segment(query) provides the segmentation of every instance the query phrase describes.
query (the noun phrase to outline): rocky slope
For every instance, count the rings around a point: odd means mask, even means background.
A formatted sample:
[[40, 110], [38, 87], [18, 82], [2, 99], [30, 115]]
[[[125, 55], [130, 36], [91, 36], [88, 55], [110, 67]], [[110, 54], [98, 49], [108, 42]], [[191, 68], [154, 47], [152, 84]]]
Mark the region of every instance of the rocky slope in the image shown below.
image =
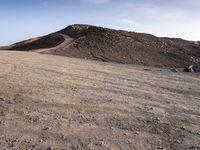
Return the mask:
[[[185, 67], [191, 64], [200, 65], [200, 46], [199, 42], [187, 41], [182, 39], [168, 38], [161, 38], [148, 34], [115, 30], [99, 27], [87, 25], [78, 25], [72, 25], [62, 30], [52, 34], [36, 39], [18, 43], [10, 46], [0, 48], [1, 49], [17, 50], [30, 51], [40, 49], [39, 53], [44, 53], [58, 55], [81, 58], [99, 60], [103, 61], [124, 63], [155, 66], [164, 67]], [[58, 45], [67, 40], [60, 35], [67, 35], [73, 39], [64, 46], [60, 47]], [[40, 50], [44, 48], [46, 49], [44, 51]]]

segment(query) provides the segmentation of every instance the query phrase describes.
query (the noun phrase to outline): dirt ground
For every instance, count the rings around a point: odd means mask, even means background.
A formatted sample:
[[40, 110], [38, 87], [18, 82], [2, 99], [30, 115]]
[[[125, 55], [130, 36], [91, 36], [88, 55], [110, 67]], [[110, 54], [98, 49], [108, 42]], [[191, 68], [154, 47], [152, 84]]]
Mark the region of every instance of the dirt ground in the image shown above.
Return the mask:
[[177, 72], [149, 67], [108, 63], [79, 59], [33, 53], [29, 52], [0, 51], [0, 149], [17, 150], [40, 150], [50, 150], [52, 149], [65, 150], [168, 150], [172, 149], [177, 150], [200, 150], [200, 74], [194, 74]]

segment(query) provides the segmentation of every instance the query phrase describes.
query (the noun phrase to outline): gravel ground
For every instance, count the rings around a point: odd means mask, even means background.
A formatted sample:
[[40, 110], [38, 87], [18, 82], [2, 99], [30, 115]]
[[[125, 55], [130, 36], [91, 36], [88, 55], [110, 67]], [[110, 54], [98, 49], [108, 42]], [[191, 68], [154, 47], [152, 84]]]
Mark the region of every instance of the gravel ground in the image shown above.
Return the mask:
[[25, 52], [18, 52], [0, 51], [0, 149], [17, 150], [31, 149], [40, 150], [46, 149], [79, 150], [166, 150], [172, 149], [177, 150], [200, 150], [200, 75], [196, 74], [184, 73], [142, 66], [125, 65], [112, 63], [108, 63], [41, 54]]

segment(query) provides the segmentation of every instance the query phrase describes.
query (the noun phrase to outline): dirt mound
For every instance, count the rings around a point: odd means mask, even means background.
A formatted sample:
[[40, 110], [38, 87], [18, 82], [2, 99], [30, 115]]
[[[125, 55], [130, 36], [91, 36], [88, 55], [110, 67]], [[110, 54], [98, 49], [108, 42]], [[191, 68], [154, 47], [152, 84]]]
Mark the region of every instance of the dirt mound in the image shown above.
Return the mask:
[[[187, 66], [191, 64], [198, 65], [200, 64], [200, 46], [199, 42], [187, 41], [182, 39], [168, 38], [161, 38], [148, 34], [115, 30], [99, 27], [87, 25], [72, 25], [56, 33], [67, 35], [73, 38], [73, 41], [66, 46], [55, 50], [51, 50], [43, 52], [42, 53], [82, 58], [98, 60], [111, 62], [115, 62], [132, 64], [147, 65], [163, 67], [183, 67]], [[52, 39], [47, 36], [45, 40], [40, 39], [33, 42], [26, 44], [21, 43], [16, 46], [12, 46], [12, 50], [27, 50], [44, 48], [48, 48], [60, 43], [63, 40]], [[4, 47], [4, 49], [10, 49], [9, 47], [7, 48]]]

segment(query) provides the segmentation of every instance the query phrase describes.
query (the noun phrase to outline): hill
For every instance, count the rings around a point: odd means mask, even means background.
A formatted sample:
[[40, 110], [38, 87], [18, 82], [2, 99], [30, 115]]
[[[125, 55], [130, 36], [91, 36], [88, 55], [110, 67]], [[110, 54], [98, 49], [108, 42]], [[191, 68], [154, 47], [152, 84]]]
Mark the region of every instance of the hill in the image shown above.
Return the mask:
[[200, 46], [199, 42], [187, 41], [182, 39], [172, 38], [162, 38], [158, 37], [148, 34], [142, 33], [130, 32], [118, 30], [115, 30], [88, 25], [75, 24], [77, 25], [71, 25], [64, 29], [52, 34], [43, 37], [32, 39], [14, 44], [10, 46], [2, 47], [0, 49], [14, 50], [25, 51], [34, 51], [42, 53], [65, 56], [72, 57], [89, 59], [130, 64], [135, 64], [152, 66], [165, 67], [185, 67], [191, 64], [198, 65], [200, 64]]

